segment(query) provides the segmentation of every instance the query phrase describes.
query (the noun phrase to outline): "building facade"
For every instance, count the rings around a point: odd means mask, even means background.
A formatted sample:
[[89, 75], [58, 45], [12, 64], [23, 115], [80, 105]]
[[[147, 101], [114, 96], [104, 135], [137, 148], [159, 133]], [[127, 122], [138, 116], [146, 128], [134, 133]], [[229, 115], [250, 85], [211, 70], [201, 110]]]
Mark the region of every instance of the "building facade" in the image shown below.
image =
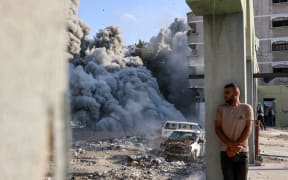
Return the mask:
[[[288, 0], [254, 0], [255, 25], [256, 35], [259, 40], [259, 49], [257, 53], [258, 65], [260, 72], [265, 73], [288, 73]], [[273, 125], [280, 126], [288, 126], [287, 115], [287, 102], [285, 97], [287, 97], [287, 87], [284, 85], [288, 85], [288, 77], [284, 77], [282, 78], [265, 78], [259, 79], [258, 96], [259, 102], [263, 103], [266, 123], [271, 125], [271, 123], [266, 121], [270, 118], [267, 118], [270, 110], [272, 110], [273, 118], [275, 122]]]
[[[256, 36], [259, 40], [259, 48], [257, 52], [257, 58], [259, 70], [260, 73], [288, 73], [288, 0], [254, 0], [254, 19]], [[187, 21], [190, 27], [190, 31], [187, 33], [189, 46], [191, 48], [192, 52], [188, 59], [191, 75], [204, 74], [204, 50], [203, 27], [203, 17], [195, 16], [192, 11], [187, 14]], [[262, 78], [258, 79], [258, 100], [264, 105], [265, 109], [273, 108], [276, 115], [276, 126], [282, 126], [288, 124], [287, 121], [283, 115], [277, 115], [280, 110], [286, 113], [286, 107], [283, 106], [282, 100], [278, 94], [268, 93], [271, 89], [276, 88], [275, 86], [280, 86], [283, 90], [283, 85], [288, 85], [288, 77], [283, 78]], [[188, 81], [190, 82], [189, 87], [198, 91], [201, 97], [198, 99], [204, 99], [204, 89], [204, 79], [194, 79], [192, 78]], [[287, 91], [281, 91], [281, 93], [285, 93]], [[273, 88], [268, 88], [273, 85]]]
[[284, 85], [270, 85], [268, 86], [259, 86], [258, 89], [258, 98], [263, 102], [264, 106], [265, 109], [266, 107], [266, 111], [265, 115], [266, 125], [269, 125], [270, 123], [269, 121], [267, 108], [272, 107], [275, 113], [271, 115], [274, 115], [275, 125], [278, 126], [283, 127], [287, 127], [288, 125], [288, 95], [288, 87]]
[[[189, 47], [191, 48], [191, 53], [188, 57], [188, 64], [190, 71], [191, 74], [194, 75], [200, 74], [204, 74], [204, 49], [203, 28], [203, 17], [201, 16], [195, 16], [192, 12], [188, 12], [190, 13], [187, 13], [187, 19], [190, 30], [187, 32], [188, 40]], [[202, 79], [190, 79], [189, 82], [189, 88], [191, 88], [198, 92], [199, 96], [199, 98], [198, 96], [199, 101], [204, 101], [204, 80]]]
[[[256, 35], [259, 40], [259, 48], [257, 53], [257, 57], [260, 73], [288, 73], [288, 0], [254, 0], [255, 26]], [[191, 74], [203, 74], [204, 58], [204, 54], [203, 49], [204, 45], [203, 34], [203, 17], [194, 15], [192, 11], [187, 14], [187, 20], [191, 30], [187, 33], [189, 46], [191, 48], [192, 52], [188, 59], [188, 63], [191, 70]], [[264, 78], [259, 80], [259, 85], [288, 85], [288, 78]], [[197, 87], [203, 87], [204, 85], [201, 80], [192, 79], [190, 82], [189, 88]]]
[[[256, 31], [256, 35], [259, 40], [259, 49], [257, 53], [258, 64], [260, 72], [267, 73], [288, 73], [288, 0], [254, 0], [255, 26]], [[259, 79], [259, 85], [288, 85], [288, 78], [265, 78], [263, 79]]]

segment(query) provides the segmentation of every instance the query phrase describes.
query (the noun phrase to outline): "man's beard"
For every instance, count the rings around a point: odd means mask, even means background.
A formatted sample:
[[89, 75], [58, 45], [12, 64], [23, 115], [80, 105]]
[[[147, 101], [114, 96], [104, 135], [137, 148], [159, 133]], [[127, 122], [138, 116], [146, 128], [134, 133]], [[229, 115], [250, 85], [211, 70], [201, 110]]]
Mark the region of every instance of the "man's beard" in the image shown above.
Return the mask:
[[235, 102], [235, 98], [233, 97], [231, 97], [225, 101], [226, 103], [230, 105], [234, 103]]

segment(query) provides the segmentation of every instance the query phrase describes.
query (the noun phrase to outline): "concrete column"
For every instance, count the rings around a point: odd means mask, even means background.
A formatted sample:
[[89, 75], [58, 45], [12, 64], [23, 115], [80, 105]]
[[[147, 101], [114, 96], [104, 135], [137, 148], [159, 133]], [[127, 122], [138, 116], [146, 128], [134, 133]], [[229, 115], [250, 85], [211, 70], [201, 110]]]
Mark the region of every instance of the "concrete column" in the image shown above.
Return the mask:
[[[245, 63], [247, 63], [247, 103], [251, 105], [255, 112], [254, 93], [254, 81], [253, 77], [254, 65], [252, 61], [250, 60], [249, 60]], [[250, 164], [254, 164], [255, 160], [254, 153], [255, 155], [254, 140], [254, 133], [255, 121], [253, 121], [252, 131], [250, 136], [249, 139], [249, 162]], [[252, 120], [255, 120], [255, 116], [254, 119]]]
[[219, 180], [223, 179], [222, 174], [220, 160], [220, 142], [214, 130], [214, 122], [216, 114], [217, 106], [224, 103], [223, 94], [223, 88], [226, 83], [235, 82], [240, 86], [241, 94], [240, 98], [242, 102], [246, 102], [246, 70], [245, 37], [243, 13], [231, 13], [231, 14], [211, 16], [213, 15], [204, 16], [204, 22], [205, 60], [205, 92], [206, 108], [205, 106], [206, 114], [206, 118], [207, 156], [207, 180]]
[[253, 81], [254, 82], [254, 86], [253, 89], [254, 93], [254, 97], [253, 98], [255, 103], [254, 104], [254, 111], [256, 109], [257, 105], [257, 104], [262, 100], [258, 99], [258, 81], [255, 77]]
[[[62, 164], [58, 163], [57, 168], [62, 169], [62, 174], [58, 171], [57, 179], [64, 179], [66, 154], [64, 151], [65, 134], [64, 107], [63, 101], [67, 85], [66, 71], [65, 46], [65, 1], [53, 0], [45, 1], [31, 0], [0, 1], [0, 37], [1, 41], [0, 46], [1, 61], [0, 72], [0, 140], [1, 144], [0, 153], [0, 169], [1, 179], [10, 180], [36, 180], [43, 179], [49, 168], [48, 166], [49, 156], [54, 146]], [[53, 131], [57, 132], [52, 137]]]

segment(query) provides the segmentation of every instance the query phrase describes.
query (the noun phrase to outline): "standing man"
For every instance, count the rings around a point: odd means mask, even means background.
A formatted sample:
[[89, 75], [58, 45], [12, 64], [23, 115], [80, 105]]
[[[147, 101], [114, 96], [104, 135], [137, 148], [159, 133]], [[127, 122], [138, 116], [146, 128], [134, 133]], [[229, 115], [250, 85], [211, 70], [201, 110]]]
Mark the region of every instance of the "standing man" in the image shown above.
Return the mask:
[[240, 89], [236, 84], [233, 83], [225, 85], [224, 90], [224, 98], [226, 103], [218, 107], [216, 120], [215, 121], [215, 130], [217, 134], [221, 141], [221, 162], [222, 172], [225, 180], [247, 180], [248, 164], [248, 139], [251, 132], [252, 123], [253, 117], [253, 110], [251, 106], [244, 103], [240, 103], [239, 99], [240, 95]]
[[262, 106], [261, 103], [258, 103], [257, 110], [257, 120], [261, 121], [260, 122], [260, 126], [263, 131], [263, 129], [266, 130], [266, 126], [264, 120], [264, 111]]
[[273, 110], [271, 106], [268, 110], [268, 122], [270, 126], [275, 126], [275, 115]]

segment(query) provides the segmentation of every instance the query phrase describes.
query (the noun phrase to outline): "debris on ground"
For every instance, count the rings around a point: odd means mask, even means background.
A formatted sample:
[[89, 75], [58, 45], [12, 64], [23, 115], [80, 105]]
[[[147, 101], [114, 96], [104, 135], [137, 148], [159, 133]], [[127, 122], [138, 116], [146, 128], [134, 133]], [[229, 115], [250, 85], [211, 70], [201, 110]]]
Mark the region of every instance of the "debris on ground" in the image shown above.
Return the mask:
[[148, 139], [136, 136], [126, 136], [122, 137], [118, 137], [98, 140], [82, 140], [78, 141], [74, 140], [71, 147], [70, 174], [69, 179], [81, 180], [96, 179], [131, 179], [135, 180], [140, 179], [150, 179], [154, 180], [163, 179], [191, 179], [192, 176], [195, 180], [200, 179], [204, 179], [204, 173], [206, 166], [204, 160], [192, 161], [187, 162], [180, 159], [176, 159], [170, 162], [166, 161], [166, 154], [158, 147], [153, 147], [149, 146], [150, 143]]

